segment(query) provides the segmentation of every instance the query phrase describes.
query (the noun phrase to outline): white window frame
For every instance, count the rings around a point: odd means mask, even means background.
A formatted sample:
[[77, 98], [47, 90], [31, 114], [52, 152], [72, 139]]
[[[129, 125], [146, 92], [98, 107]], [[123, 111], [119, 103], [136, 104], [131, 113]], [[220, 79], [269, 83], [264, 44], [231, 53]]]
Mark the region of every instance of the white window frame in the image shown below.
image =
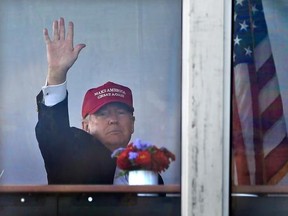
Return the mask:
[[[211, 0], [183, 0], [182, 15], [182, 129], [182, 143], [181, 198], [181, 206], [182, 216], [194, 215], [201, 216], [215, 215], [213, 216], [229, 215], [229, 204], [230, 146], [230, 94], [231, 62], [232, 0], [215, 1]], [[206, 122], [201, 120], [201, 115], [205, 116], [205, 109], [209, 106], [223, 120], [221, 124], [211, 116], [207, 116]], [[208, 37], [204, 38], [207, 34], [212, 36], [215, 41], [215, 47], [211, 47], [211, 42]], [[208, 51], [212, 49], [218, 49], [219, 56], [215, 57], [215, 53]], [[203, 92], [210, 90], [215, 89], [202, 97]], [[205, 61], [206, 65], [199, 65], [200, 60]], [[209, 96], [218, 98], [209, 102]], [[204, 159], [200, 156], [208, 156], [212, 155], [213, 157]], [[203, 127], [206, 131], [203, 136]], [[215, 22], [220, 25], [213, 26]], [[217, 82], [212, 81], [216, 77]], [[213, 148], [207, 147], [213, 144]], [[200, 146], [206, 145], [206, 149]], [[211, 22], [211, 28], [208, 27]]]

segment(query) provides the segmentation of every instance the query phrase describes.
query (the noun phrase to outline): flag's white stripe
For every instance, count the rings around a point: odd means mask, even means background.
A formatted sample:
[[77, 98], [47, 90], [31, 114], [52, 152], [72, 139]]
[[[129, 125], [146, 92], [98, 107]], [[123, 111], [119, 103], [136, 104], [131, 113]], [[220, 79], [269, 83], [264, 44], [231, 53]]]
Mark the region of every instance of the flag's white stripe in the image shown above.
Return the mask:
[[237, 168], [236, 161], [233, 162], [234, 170], [234, 184], [237, 185], [238, 185], [238, 174], [237, 176], [238, 173]]
[[278, 81], [275, 75], [261, 90], [259, 93], [259, 103], [260, 113], [261, 113], [266, 110], [269, 105], [279, 96], [279, 90]]
[[4, 169], [3, 169], [0, 174], [0, 179], [4, 173]]
[[255, 66], [257, 72], [259, 69], [270, 57], [272, 55], [270, 42], [268, 37], [266, 37], [260, 42], [254, 50], [254, 54]]
[[253, 137], [253, 121], [252, 104], [250, 84], [249, 77], [248, 68], [247, 64], [237, 64], [234, 69], [235, 89], [235, 93], [238, 109], [242, 131], [244, 142], [245, 144], [247, 160], [250, 177], [251, 184], [255, 184], [255, 174], [254, 176], [255, 170], [254, 146]]
[[263, 138], [263, 142], [264, 156], [266, 157], [273, 149], [279, 145], [286, 135], [285, 124], [285, 120], [283, 116], [264, 134]]

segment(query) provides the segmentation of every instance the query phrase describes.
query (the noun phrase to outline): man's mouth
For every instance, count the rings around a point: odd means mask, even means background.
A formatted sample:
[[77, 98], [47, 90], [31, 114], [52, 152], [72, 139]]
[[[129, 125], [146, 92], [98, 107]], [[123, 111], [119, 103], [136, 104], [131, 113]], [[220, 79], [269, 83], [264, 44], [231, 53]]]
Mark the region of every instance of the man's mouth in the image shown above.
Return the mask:
[[107, 131], [109, 132], [106, 134], [117, 134], [121, 133], [121, 130], [116, 129], [114, 130]]

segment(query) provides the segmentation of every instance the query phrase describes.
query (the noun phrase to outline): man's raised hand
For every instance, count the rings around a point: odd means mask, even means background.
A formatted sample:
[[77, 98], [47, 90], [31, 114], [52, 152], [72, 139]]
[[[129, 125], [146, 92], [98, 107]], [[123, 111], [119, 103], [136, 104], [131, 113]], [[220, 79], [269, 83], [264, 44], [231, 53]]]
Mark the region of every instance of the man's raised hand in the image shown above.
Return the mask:
[[77, 59], [80, 52], [85, 46], [85, 44], [79, 44], [74, 47], [73, 48], [74, 27], [72, 22], [69, 22], [67, 36], [65, 30], [65, 23], [63, 18], [59, 18], [61, 20], [53, 22], [53, 37], [51, 41], [46, 27], [43, 31], [44, 36], [44, 40], [46, 44], [47, 53], [48, 69], [47, 79], [48, 85], [55, 85], [63, 83], [66, 79], [66, 76], [69, 69], [74, 63]]

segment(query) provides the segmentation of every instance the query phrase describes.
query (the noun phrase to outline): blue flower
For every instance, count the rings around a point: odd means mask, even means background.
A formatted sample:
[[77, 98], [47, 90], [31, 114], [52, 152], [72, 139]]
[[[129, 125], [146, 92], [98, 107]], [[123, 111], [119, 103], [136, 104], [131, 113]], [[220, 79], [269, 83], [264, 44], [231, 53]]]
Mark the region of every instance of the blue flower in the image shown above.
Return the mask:
[[133, 160], [137, 158], [138, 157], [138, 153], [136, 152], [129, 152], [129, 157], [128, 155], [129, 160]]
[[141, 150], [145, 150], [152, 146], [151, 144], [147, 142], [142, 142], [138, 137], [133, 143], [133, 147], [134, 145], [137, 149]]
[[135, 141], [133, 143], [133, 147], [134, 145], [137, 149], [141, 149], [141, 140], [139, 138], [135, 139]]

